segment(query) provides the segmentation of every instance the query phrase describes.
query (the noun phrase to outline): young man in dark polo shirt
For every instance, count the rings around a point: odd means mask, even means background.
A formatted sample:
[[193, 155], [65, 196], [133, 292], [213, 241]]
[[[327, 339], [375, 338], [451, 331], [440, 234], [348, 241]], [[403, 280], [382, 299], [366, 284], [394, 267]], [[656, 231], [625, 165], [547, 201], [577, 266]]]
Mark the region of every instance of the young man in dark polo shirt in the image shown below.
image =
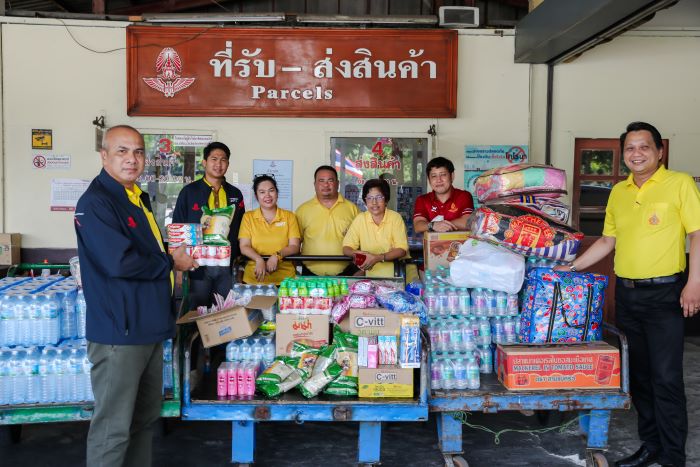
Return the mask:
[[[238, 235], [240, 224], [245, 210], [242, 192], [226, 181], [225, 174], [229, 166], [230, 150], [225, 144], [218, 142], [211, 142], [203, 151], [204, 159], [202, 163], [205, 173], [202, 178], [184, 187], [178, 197], [173, 214], [173, 223], [200, 223], [203, 205], [212, 208], [234, 206], [234, 213], [230, 228], [228, 239], [231, 244], [231, 264], [240, 254]], [[225, 297], [232, 286], [232, 270], [230, 266], [206, 266], [190, 272], [190, 302], [191, 308], [198, 306], [210, 306], [215, 292]]]
[[454, 175], [454, 166], [451, 161], [443, 157], [438, 157], [429, 161], [426, 168], [429, 183], [433, 191], [418, 197], [415, 203], [413, 219], [414, 231], [419, 234], [427, 231], [444, 232], [460, 230], [466, 230], [466, 220], [473, 210], [473, 199], [470, 193], [453, 187]]

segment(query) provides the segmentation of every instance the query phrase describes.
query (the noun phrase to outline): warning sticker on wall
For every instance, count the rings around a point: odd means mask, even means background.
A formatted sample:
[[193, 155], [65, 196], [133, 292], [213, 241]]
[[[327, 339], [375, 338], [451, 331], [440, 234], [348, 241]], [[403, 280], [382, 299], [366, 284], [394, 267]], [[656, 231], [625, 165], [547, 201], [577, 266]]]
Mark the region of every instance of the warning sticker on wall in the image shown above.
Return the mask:
[[43, 154], [35, 154], [32, 158], [32, 164], [33, 168], [37, 169], [60, 170], [69, 170], [71, 167], [71, 155]]

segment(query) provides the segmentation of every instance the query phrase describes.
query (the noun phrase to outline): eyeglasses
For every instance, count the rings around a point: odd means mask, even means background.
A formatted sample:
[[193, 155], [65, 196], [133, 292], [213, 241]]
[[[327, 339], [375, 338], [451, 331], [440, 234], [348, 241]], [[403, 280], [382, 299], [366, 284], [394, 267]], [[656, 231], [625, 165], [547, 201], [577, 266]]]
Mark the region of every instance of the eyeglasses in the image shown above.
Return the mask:
[[386, 198], [382, 195], [379, 195], [375, 196], [367, 196], [365, 199], [366, 203], [374, 202], [378, 203], [384, 201], [385, 199]]
[[264, 173], [262, 174], [254, 174], [254, 179], [265, 176], [270, 177], [273, 179], [276, 179], [275, 174], [269, 173]]

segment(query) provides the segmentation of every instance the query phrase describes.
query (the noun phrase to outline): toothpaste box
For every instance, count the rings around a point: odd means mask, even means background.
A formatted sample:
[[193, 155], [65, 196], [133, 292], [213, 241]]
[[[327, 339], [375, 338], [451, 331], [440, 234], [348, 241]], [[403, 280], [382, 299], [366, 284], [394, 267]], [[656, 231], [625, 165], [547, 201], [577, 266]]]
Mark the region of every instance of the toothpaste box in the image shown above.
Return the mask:
[[201, 224], [189, 223], [172, 223], [167, 226], [168, 242], [169, 246], [178, 246], [182, 244], [190, 246], [201, 245], [203, 241], [202, 229]]

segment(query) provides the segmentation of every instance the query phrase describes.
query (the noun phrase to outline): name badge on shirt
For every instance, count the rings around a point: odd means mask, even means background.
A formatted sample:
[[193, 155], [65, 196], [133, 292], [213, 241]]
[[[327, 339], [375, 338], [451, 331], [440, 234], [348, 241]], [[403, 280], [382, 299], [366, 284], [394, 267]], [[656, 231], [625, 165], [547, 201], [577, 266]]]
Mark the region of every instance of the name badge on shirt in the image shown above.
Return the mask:
[[286, 221], [279, 221], [274, 224], [275, 227], [282, 227], [286, 225]]

